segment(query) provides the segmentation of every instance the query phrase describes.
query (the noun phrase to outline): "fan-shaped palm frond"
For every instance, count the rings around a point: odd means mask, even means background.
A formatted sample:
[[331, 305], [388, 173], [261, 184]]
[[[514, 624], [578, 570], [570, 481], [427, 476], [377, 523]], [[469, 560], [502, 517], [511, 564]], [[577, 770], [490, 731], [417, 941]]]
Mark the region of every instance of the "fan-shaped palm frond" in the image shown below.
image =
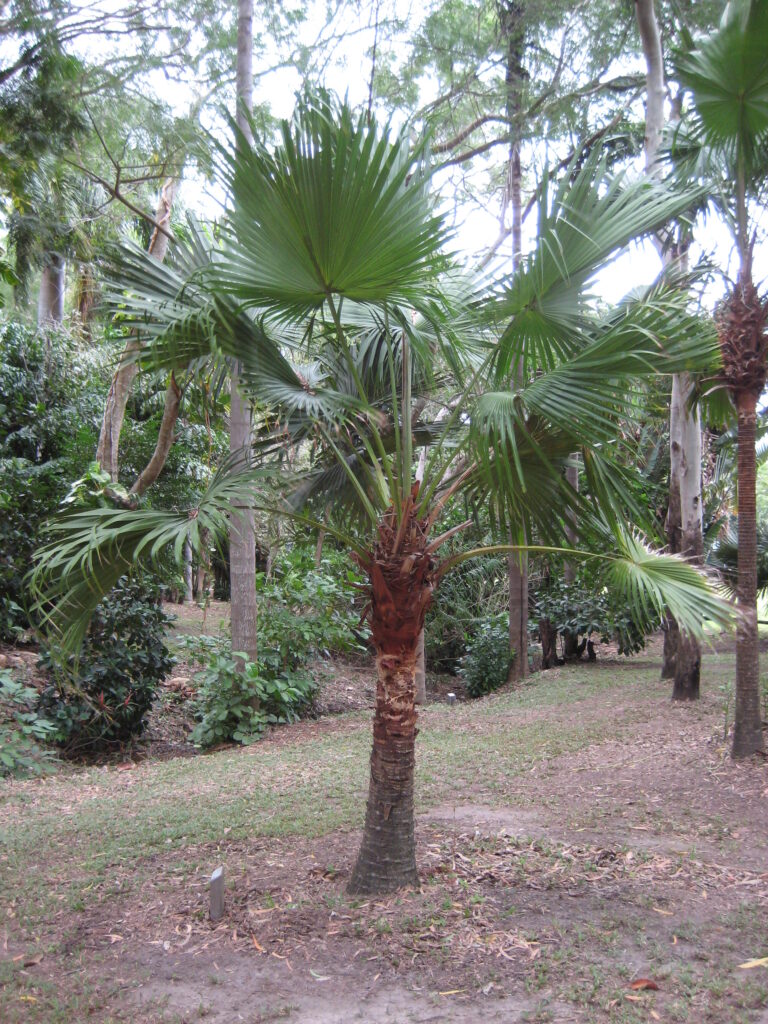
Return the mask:
[[763, 0], [732, 0], [727, 4], [719, 30], [699, 42], [694, 49], [678, 56], [676, 69], [681, 83], [695, 94], [698, 132], [703, 140], [729, 159], [733, 171], [740, 165], [742, 172], [751, 177], [756, 173], [764, 177], [765, 159], [768, 148], [768, 56], [765, 49], [768, 36], [768, 4]]
[[235, 153], [222, 150], [224, 176], [235, 200], [228, 223], [226, 252], [219, 284], [247, 305], [303, 320], [311, 308], [318, 308], [332, 296], [365, 302], [421, 305], [427, 295], [445, 234], [440, 219], [434, 216], [419, 153], [412, 151], [406, 132], [395, 133], [389, 124], [380, 129], [363, 114], [355, 115], [347, 105], [337, 106], [324, 96], [299, 105], [293, 123], [283, 122], [281, 142], [274, 151], [257, 142], [251, 145], [240, 135]]
[[586, 287], [598, 271], [634, 238], [657, 230], [686, 212], [701, 195], [701, 188], [673, 191], [646, 178], [632, 182], [622, 175], [607, 179], [605, 163], [594, 152], [575, 173], [569, 170], [559, 183], [550, 204], [548, 187], [541, 198], [537, 246], [514, 277], [496, 284], [496, 300], [486, 312], [504, 327], [494, 360], [498, 380], [509, 380], [518, 369], [526, 376], [572, 357], [582, 345], [581, 334], [589, 320]]

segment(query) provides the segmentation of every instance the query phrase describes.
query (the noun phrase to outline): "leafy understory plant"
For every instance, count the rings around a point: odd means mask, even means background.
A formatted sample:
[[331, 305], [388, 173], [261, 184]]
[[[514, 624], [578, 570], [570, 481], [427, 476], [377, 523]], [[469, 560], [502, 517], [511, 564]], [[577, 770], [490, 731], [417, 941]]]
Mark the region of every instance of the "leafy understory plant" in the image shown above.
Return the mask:
[[227, 742], [236, 742], [247, 746], [259, 739], [268, 726], [295, 721], [310, 706], [315, 690], [314, 683], [310, 677], [290, 671], [279, 677], [269, 678], [261, 674], [259, 664], [249, 660], [244, 653], [210, 653], [206, 669], [194, 677], [197, 694], [191, 708], [198, 721], [189, 737], [196, 746], [207, 748]]
[[509, 669], [516, 652], [510, 650], [508, 620], [503, 616], [496, 620], [485, 623], [468, 645], [467, 652], [461, 660], [459, 674], [464, 679], [467, 693], [470, 697], [477, 698], [492, 692], [507, 683]]
[[45, 744], [52, 742], [54, 738], [54, 726], [39, 715], [35, 709], [38, 697], [37, 691], [14, 678], [10, 670], [0, 670], [0, 775], [18, 777], [30, 774], [38, 775], [51, 770], [53, 758], [51, 751], [45, 749]]

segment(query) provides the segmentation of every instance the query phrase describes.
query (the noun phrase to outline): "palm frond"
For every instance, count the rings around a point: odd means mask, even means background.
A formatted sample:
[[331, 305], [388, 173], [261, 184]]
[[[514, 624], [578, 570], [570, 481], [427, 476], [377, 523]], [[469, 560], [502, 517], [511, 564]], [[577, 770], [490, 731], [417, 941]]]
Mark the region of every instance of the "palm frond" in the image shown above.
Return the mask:
[[497, 380], [509, 380], [517, 368], [526, 376], [540, 369], [547, 370], [572, 356], [582, 346], [581, 334], [588, 320], [586, 286], [599, 270], [632, 240], [657, 230], [684, 213], [696, 202], [703, 190], [696, 188], [674, 191], [646, 178], [631, 182], [623, 174], [607, 180], [605, 164], [595, 152], [575, 172], [570, 168], [559, 184], [550, 205], [548, 187], [543, 190], [537, 246], [514, 277], [496, 284], [496, 300], [489, 308], [489, 315], [505, 326], [495, 357]]
[[728, 158], [733, 172], [740, 161], [746, 174], [765, 176], [765, 159], [768, 147], [768, 4], [763, 0], [732, 0], [728, 3], [719, 29], [699, 42], [694, 49], [678, 56], [676, 71], [682, 84], [693, 92], [702, 138]]
[[356, 116], [346, 104], [335, 107], [325, 96], [300, 104], [292, 122], [282, 121], [280, 145], [272, 151], [258, 142], [251, 145], [241, 136], [235, 152], [221, 150], [224, 179], [234, 199], [228, 223], [221, 285], [245, 304], [300, 320], [334, 295], [361, 302], [422, 303], [434, 275], [445, 233], [440, 219], [434, 215], [418, 151], [413, 153], [406, 132], [396, 133], [390, 124], [381, 129], [364, 114]]
[[710, 628], [734, 629], [739, 615], [736, 608], [728, 601], [717, 594], [708, 579], [692, 565], [679, 556], [662, 554], [653, 550], [637, 535], [623, 531], [613, 535], [617, 553], [596, 553], [578, 549], [537, 545], [497, 545], [465, 551], [446, 560], [439, 569], [439, 576], [471, 558], [492, 554], [526, 552], [533, 554], [557, 554], [572, 560], [597, 560], [605, 564], [610, 584], [617, 594], [625, 600], [630, 616], [647, 631], [660, 627], [668, 611], [674, 615], [682, 630], [701, 639]]

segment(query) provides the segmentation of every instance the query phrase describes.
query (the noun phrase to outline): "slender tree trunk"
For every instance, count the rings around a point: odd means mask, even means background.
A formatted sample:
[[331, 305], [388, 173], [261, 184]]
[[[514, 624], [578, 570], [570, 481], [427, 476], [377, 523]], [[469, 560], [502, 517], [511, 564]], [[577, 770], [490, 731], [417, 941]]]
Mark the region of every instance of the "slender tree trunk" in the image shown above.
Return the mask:
[[[582, 654], [579, 650], [578, 635], [566, 629], [564, 636], [563, 656], [565, 661], [577, 660]], [[575, 460], [579, 457], [575, 453], [570, 456], [570, 460], [565, 471], [566, 482], [578, 493], [578, 466]], [[569, 544], [574, 547], [577, 539], [577, 531], [575, 518], [572, 513], [569, 517], [569, 524], [566, 528], [566, 536]], [[563, 572], [565, 583], [571, 585], [575, 580], [575, 568], [572, 562], [565, 561]]]
[[379, 895], [418, 883], [415, 855], [413, 802], [416, 728], [415, 685], [418, 640], [433, 590], [433, 562], [427, 551], [426, 524], [417, 519], [410, 502], [401, 525], [392, 510], [383, 517], [369, 569], [371, 596], [371, 632], [376, 651], [377, 683], [369, 789], [363, 840], [349, 886], [350, 893]]
[[[697, 561], [701, 561], [703, 546], [701, 495], [701, 427], [697, 413], [691, 413], [686, 400], [690, 392], [691, 384], [689, 376], [685, 374], [673, 377], [673, 397], [670, 409], [670, 490], [667, 520], [667, 534], [670, 551], [683, 553]], [[645, 148], [646, 170], [650, 176], [659, 176], [658, 155], [665, 121], [664, 104], [666, 92], [661, 38], [653, 0], [635, 0], [635, 12], [646, 64], [646, 105]], [[701, 645], [692, 638], [682, 634], [674, 618], [669, 614], [665, 622], [662, 678], [673, 678], [673, 699], [694, 699], [699, 696]], [[663, 246], [657, 239], [657, 247], [666, 264], [673, 260], [686, 258]]]
[[[107, 396], [96, 454], [96, 458], [102, 469], [108, 472], [112, 481], [117, 482], [119, 473], [119, 443], [127, 404], [138, 367], [134, 360], [139, 348], [138, 340], [132, 335], [127, 341], [121, 357], [120, 364], [114, 376]], [[178, 182], [174, 179], [168, 179], [163, 186], [155, 218], [156, 222], [164, 226], [169, 225], [172, 206]], [[160, 262], [164, 261], [169, 242], [168, 236], [156, 228], [149, 243], [149, 253]]]
[[186, 539], [184, 547], [184, 569], [185, 591], [184, 599], [186, 603], [191, 605], [194, 601], [193, 576], [192, 549], [189, 539]]
[[59, 254], [49, 254], [42, 270], [38, 302], [38, 314], [37, 319], [39, 325], [51, 324], [58, 325], [63, 321], [64, 312], [65, 262]]
[[737, 588], [740, 617], [737, 634], [735, 715], [732, 754], [733, 758], [741, 758], [764, 750], [759, 682], [759, 648], [757, 624], [756, 477], [755, 445], [756, 441], [757, 399], [755, 392], [743, 391], [737, 395], [738, 423], [738, 448], [737, 461], [738, 483], [738, 581]]
[[427, 701], [426, 682], [425, 631], [423, 627], [417, 640], [416, 657], [415, 684], [415, 704], [424, 706]]
[[[255, 541], [255, 522], [252, 508], [239, 504], [232, 517], [230, 531], [230, 580], [232, 652], [244, 652], [252, 661], [257, 658], [257, 605], [255, 587], [256, 558]], [[253, 33], [253, 0], [238, 0], [237, 64], [236, 69], [237, 125], [249, 143], [252, 139], [248, 116], [252, 109], [253, 76], [252, 65]], [[251, 442], [252, 410], [249, 402], [239, 391], [239, 368], [236, 364], [232, 376], [230, 394], [230, 450], [236, 462], [243, 468], [251, 465]]]
[[[698, 412], [690, 412], [689, 405], [694, 383], [688, 372], [674, 375], [670, 412], [670, 455], [674, 478], [677, 482], [681, 522], [680, 551], [687, 559], [697, 564], [701, 564], [703, 553], [701, 476], [701, 429]], [[674, 666], [673, 700], [693, 700], [699, 697], [701, 654], [701, 647], [696, 638], [678, 632]]]
[[[525, 31], [522, 23], [524, 4], [518, 0], [499, 0], [497, 7], [501, 34], [506, 43], [506, 112], [509, 123], [510, 141], [508, 164], [507, 195], [511, 218], [512, 261], [514, 272], [519, 269], [522, 252], [522, 179], [520, 134], [521, 92], [524, 75], [522, 63], [525, 46]], [[510, 665], [508, 682], [519, 682], [528, 676], [528, 557], [524, 554], [508, 556], [509, 600], [509, 630], [510, 648], [514, 655]], [[522, 383], [522, 368], [515, 372], [516, 383]]]
[[[682, 546], [682, 534], [680, 489], [676, 463], [671, 457], [670, 462], [669, 496], [665, 526], [668, 550], [674, 554], [680, 553]], [[663, 649], [661, 679], [674, 679], [677, 653], [680, 639], [680, 632], [676, 619], [668, 612], [663, 627]]]
[[78, 269], [77, 296], [77, 311], [79, 319], [81, 332], [84, 338], [91, 339], [91, 322], [93, 308], [96, 302], [97, 293], [92, 266], [89, 262], [80, 262]]
[[164, 467], [174, 439], [174, 431], [180, 408], [182, 393], [172, 372], [166, 394], [163, 415], [154, 452], [147, 465], [131, 487], [130, 493], [139, 496], [143, 495], [148, 488], [155, 482]]

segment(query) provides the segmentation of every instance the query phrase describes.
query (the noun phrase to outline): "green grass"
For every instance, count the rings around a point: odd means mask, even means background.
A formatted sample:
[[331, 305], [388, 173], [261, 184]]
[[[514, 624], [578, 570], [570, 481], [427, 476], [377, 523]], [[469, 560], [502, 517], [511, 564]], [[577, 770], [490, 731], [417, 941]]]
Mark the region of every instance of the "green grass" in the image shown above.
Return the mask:
[[[265, 744], [200, 757], [139, 765], [127, 773], [107, 767], [64, 773], [46, 780], [8, 785], [0, 801], [3, 870], [12, 873], [42, 869], [41, 856], [51, 881], [68, 879], [76, 862], [81, 891], [90, 882], [102, 881], [109, 868], [146, 859], [159, 852], [195, 846], [229, 835], [230, 840], [250, 836], [318, 835], [361, 825], [364, 810], [371, 721], [366, 712], [342, 716], [346, 729], [291, 743]], [[625, 691], [627, 698], [639, 702], [654, 673], [581, 672], [571, 669], [482, 702], [426, 712], [418, 742], [417, 801], [422, 808], [451, 799], [471, 785], [476, 799], [500, 800], [515, 796], [515, 777], [542, 760], [583, 748], [618, 730], [610, 709], [587, 722], [571, 721], [565, 729], [552, 714], [514, 722], [525, 710], [566, 706], [598, 693]], [[640, 703], [626, 711], [621, 728], [628, 728], [643, 715]]]
[[[370, 713], [351, 713], [311, 730], [282, 730], [276, 740], [193, 758], [141, 764], [123, 773], [112, 767], [62, 771], [47, 779], [6, 783], [0, 792], [0, 891], [14, 893], [10, 906], [29, 946], [55, 958], [58, 950], [46, 940], [46, 922], [65, 911], [66, 930], [56, 941], [76, 943], [78, 918], [93, 905], [140, 890], [160, 859], [167, 881], [183, 883], [211, 865], [210, 843], [261, 837], [318, 836], [363, 825], [371, 736]], [[649, 711], [669, 698], [669, 685], [658, 681], [658, 666], [639, 661], [606, 666], [577, 666], [535, 676], [517, 691], [505, 691], [481, 701], [456, 706], [432, 705], [422, 713], [417, 748], [417, 810], [453, 803], [520, 805], [524, 791], [520, 776], [565, 754], [607, 741], [628, 739], [639, 734]], [[76, 993], [35, 985], [32, 1003], [23, 999], [31, 982], [12, 964], [4, 964], [0, 976], [0, 1019], [15, 1024], [23, 1020], [46, 1022], [86, 1019], [104, 997], [78, 976]], [[686, 714], [711, 716], [723, 699], [718, 690], [733, 678], [733, 655], [709, 653], [705, 658], [704, 701]], [[558, 963], [543, 958], [528, 984], [534, 992], [549, 985]], [[759, 978], [741, 993], [747, 1006], [760, 999]], [[593, 998], [600, 979], [584, 974], [585, 1005]], [[679, 988], [682, 1013], [699, 990], [687, 990], [683, 978]], [[634, 1020], [635, 1007], [625, 1003], [611, 1020]], [[671, 831], [654, 809], [642, 819]], [[741, 921], [742, 933], [754, 933], [756, 921]]]

